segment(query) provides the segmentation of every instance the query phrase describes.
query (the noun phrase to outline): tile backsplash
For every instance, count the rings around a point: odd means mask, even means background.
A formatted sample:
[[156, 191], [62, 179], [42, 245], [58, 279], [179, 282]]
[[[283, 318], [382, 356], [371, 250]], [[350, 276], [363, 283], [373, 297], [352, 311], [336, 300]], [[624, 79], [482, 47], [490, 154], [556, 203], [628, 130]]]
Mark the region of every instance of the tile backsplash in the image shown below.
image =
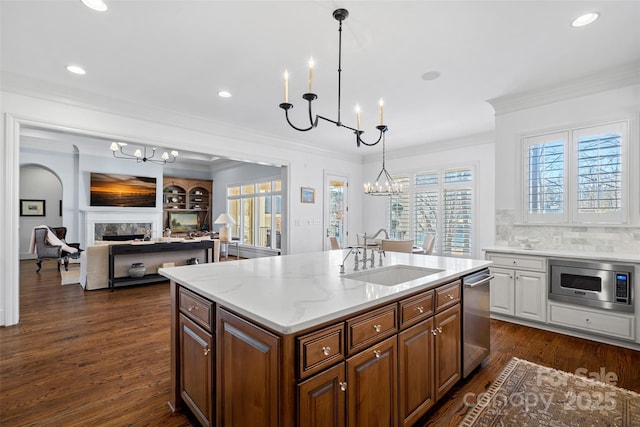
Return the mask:
[[496, 210], [496, 235], [495, 242], [496, 246], [518, 247], [522, 246], [520, 240], [524, 238], [538, 242], [533, 244], [534, 249], [551, 249], [580, 252], [603, 252], [633, 254], [637, 254], [640, 260], [640, 227], [569, 226], [525, 225], [516, 223], [516, 216], [514, 210]]

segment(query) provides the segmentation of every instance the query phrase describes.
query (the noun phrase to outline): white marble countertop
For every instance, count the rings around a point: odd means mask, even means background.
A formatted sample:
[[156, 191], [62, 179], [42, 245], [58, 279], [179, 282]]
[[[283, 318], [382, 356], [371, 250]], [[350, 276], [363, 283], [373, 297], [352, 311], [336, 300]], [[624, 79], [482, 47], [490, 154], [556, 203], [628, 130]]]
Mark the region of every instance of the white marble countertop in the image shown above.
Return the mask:
[[[447, 282], [490, 265], [490, 261], [388, 252], [383, 260], [384, 267], [400, 264], [439, 269], [444, 271], [393, 286], [386, 286], [346, 278], [339, 274], [339, 267], [347, 250], [329, 251], [270, 257], [158, 269], [160, 274], [175, 281], [201, 295], [258, 323], [284, 334], [290, 334], [403, 296]], [[345, 262], [346, 275], [354, 270], [353, 254]]]
[[481, 249], [485, 252], [494, 252], [514, 254], [525, 255], [531, 255], [549, 257], [555, 257], [585, 260], [591, 260], [633, 263], [640, 264], [640, 254], [631, 254], [607, 252], [584, 252], [566, 251], [550, 249], [527, 249], [514, 247], [494, 246]]

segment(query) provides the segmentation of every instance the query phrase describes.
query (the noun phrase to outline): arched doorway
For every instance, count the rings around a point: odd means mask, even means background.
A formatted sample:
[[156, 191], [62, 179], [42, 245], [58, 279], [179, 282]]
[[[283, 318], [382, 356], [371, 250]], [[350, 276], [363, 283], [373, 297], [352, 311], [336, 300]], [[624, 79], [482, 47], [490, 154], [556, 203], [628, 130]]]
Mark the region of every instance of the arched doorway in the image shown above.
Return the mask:
[[29, 252], [31, 233], [34, 227], [44, 225], [55, 227], [63, 225], [62, 208], [62, 183], [59, 177], [48, 168], [35, 164], [29, 164], [20, 166], [20, 181], [19, 191], [20, 205], [19, 230], [19, 243], [20, 259], [35, 259], [36, 255]]

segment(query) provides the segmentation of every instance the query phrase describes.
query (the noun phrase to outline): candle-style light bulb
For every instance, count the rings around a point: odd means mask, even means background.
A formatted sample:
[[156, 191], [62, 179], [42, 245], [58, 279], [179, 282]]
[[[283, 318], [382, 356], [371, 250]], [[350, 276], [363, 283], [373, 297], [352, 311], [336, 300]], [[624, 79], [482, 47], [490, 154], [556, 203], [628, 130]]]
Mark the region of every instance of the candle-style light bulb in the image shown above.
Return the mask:
[[384, 103], [382, 97], [379, 102], [380, 110], [380, 125], [383, 125], [384, 123], [383, 116], [384, 112], [383, 114]]
[[142, 153], [140, 149], [136, 149], [134, 153], [134, 156], [138, 158], [141, 158], [142, 157]]
[[356, 105], [355, 109], [356, 111], [357, 125], [357, 129], [359, 132], [361, 128], [360, 117], [360, 106], [358, 105]]
[[284, 102], [287, 103], [288, 103], [288, 91], [289, 75], [288, 70], [285, 69], [284, 76]]
[[309, 64], [309, 74], [308, 87], [308, 91], [309, 93], [313, 93], [312, 90], [312, 83], [313, 73], [314, 61], [312, 57], [310, 57]]

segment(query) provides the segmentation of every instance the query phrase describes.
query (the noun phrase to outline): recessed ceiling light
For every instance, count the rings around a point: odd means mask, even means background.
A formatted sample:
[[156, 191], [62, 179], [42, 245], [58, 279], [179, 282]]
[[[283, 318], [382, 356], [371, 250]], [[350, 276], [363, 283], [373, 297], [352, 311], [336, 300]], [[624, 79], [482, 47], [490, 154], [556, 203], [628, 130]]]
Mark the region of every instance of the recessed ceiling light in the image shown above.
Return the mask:
[[592, 23], [599, 18], [599, 14], [594, 12], [590, 12], [582, 15], [573, 20], [571, 24], [574, 27], [580, 27], [585, 26]]
[[82, 67], [75, 65], [68, 65], [66, 68], [69, 72], [80, 75], [84, 75], [87, 73], [86, 72]]
[[223, 90], [222, 90], [217, 93], [218, 95], [219, 96], [223, 98], [228, 98], [232, 96], [230, 92]]
[[440, 77], [440, 72], [436, 71], [430, 71], [428, 72], [427, 72], [422, 75], [422, 79], [425, 80], [429, 81], [430, 80], [434, 80]]
[[81, 0], [84, 5], [91, 9], [95, 11], [103, 12], [107, 10], [108, 8], [104, 1], [102, 0]]

